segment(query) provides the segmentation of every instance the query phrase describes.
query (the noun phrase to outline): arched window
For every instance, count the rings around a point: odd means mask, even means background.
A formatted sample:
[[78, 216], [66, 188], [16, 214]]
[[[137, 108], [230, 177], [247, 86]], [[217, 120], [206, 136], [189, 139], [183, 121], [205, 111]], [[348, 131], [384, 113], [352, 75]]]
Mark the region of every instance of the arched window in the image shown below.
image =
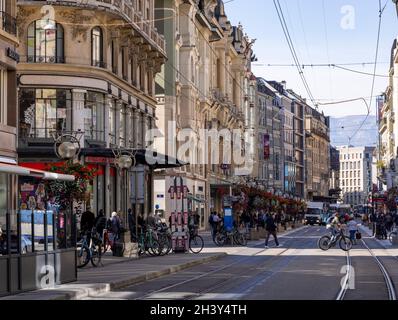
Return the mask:
[[28, 50], [28, 62], [45, 63], [64, 63], [64, 31], [62, 26], [54, 21], [46, 19], [38, 20], [31, 23], [28, 28], [27, 44]]
[[92, 65], [98, 67], [104, 68], [106, 67], [104, 63], [103, 54], [103, 35], [102, 30], [100, 27], [96, 27], [92, 29], [91, 36], [91, 40], [92, 60]]

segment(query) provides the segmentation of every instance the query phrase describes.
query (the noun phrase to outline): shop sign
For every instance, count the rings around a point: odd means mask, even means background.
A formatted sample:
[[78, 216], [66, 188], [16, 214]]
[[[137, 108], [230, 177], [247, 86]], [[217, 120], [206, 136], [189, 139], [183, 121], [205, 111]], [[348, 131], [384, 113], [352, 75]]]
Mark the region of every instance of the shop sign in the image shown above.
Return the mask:
[[85, 162], [90, 163], [107, 164], [114, 164], [115, 162], [115, 158], [99, 157], [90, 157], [90, 156], [85, 158]]
[[21, 61], [20, 60], [20, 57], [18, 53], [12, 49], [11, 48], [7, 48], [7, 57], [8, 57], [17, 62]]

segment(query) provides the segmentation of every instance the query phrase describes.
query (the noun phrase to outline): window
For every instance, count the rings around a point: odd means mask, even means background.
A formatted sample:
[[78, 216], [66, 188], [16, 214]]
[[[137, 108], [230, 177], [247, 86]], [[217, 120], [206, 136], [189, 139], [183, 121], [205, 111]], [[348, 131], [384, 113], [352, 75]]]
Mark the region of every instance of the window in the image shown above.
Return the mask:
[[94, 29], [93, 27], [91, 34], [91, 38], [92, 62], [92, 66], [94, 66], [104, 68], [106, 67], [103, 60], [103, 36], [102, 29], [99, 27], [95, 27]]
[[71, 116], [67, 117], [71, 110], [71, 91], [62, 89], [21, 89], [20, 96], [20, 134], [21, 138], [25, 138], [29, 137], [34, 138], [52, 138], [51, 131], [70, 130], [71, 128]]
[[119, 111], [119, 146], [121, 147], [125, 147], [126, 145], [126, 108], [124, 104]]
[[62, 26], [54, 21], [50, 20], [46, 20], [38, 20], [30, 24], [28, 28], [27, 44], [28, 50], [28, 55], [27, 62], [44, 63], [64, 63], [64, 31]]
[[116, 145], [116, 108], [115, 101], [112, 101], [109, 110], [109, 128], [110, 144], [115, 145]]
[[114, 41], [112, 41], [111, 44], [111, 61], [112, 71], [113, 73], [117, 73], [116, 59], [115, 54], [115, 50]]
[[0, 123], [6, 124], [7, 122], [7, 94], [6, 96], [7, 90], [7, 85], [6, 87], [7, 81], [7, 72], [1, 68], [0, 69]]
[[105, 95], [101, 93], [94, 92], [88, 91], [86, 95], [85, 102], [85, 116], [84, 125], [85, 137], [90, 140], [101, 141], [105, 141], [104, 117], [105, 109]]

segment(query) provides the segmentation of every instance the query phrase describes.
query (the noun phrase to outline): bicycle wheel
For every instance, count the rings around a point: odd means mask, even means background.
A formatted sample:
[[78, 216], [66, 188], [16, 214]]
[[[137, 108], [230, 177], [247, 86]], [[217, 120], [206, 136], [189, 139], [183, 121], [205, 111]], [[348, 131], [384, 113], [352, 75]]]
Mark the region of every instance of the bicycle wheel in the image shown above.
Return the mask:
[[344, 236], [340, 239], [339, 244], [340, 248], [344, 251], [349, 251], [351, 250], [353, 245], [351, 239], [345, 236]]
[[394, 236], [395, 238], [396, 236], [397, 238], [398, 234], [396, 231], [394, 231], [390, 233], [388, 237], [388, 238], [391, 243], [393, 243]]
[[162, 250], [161, 246], [157, 240], [153, 239], [148, 251], [149, 254], [155, 256], [160, 256], [162, 252]]
[[80, 245], [78, 245], [77, 248], [77, 268], [82, 268], [86, 266], [89, 263], [90, 259], [90, 251], [88, 247]]
[[190, 238], [189, 244], [189, 248], [191, 252], [195, 254], [199, 254], [203, 249], [204, 245], [204, 242], [202, 237], [198, 235], [194, 236], [195, 237]]
[[93, 245], [91, 250], [92, 254], [91, 259], [91, 263], [94, 267], [98, 267], [99, 263], [100, 265], [102, 255], [101, 254], [102, 250], [101, 248], [101, 244], [98, 244], [94, 246]]
[[246, 246], [247, 244], [247, 239], [245, 235], [245, 234], [238, 232], [234, 234], [234, 239], [235, 243], [242, 246]]
[[217, 246], [222, 247], [225, 245], [227, 238], [225, 234], [223, 233], [218, 233], [215, 238], [215, 242]]
[[160, 253], [161, 257], [169, 253], [171, 249], [170, 247], [170, 243], [166, 235], [160, 235], [159, 238]]
[[328, 251], [330, 249], [331, 241], [331, 237], [329, 236], [324, 236], [320, 238], [318, 242], [318, 246], [321, 250], [325, 251]]

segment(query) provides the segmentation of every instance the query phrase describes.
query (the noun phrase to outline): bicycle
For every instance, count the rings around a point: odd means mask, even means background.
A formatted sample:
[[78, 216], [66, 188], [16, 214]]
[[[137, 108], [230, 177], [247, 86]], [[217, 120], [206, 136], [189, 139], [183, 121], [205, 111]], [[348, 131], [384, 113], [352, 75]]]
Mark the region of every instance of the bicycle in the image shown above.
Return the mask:
[[86, 232], [82, 237], [82, 241], [78, 242], [76, 247], [77, 253], [77, 258], [78, 262], [77, 267], [82, 268], [86, 266], [91, 260], [91, 264], [97, 268], [101, 261], [101, 251], [102, 253], [101, 245], [101, 241], [95, 237], [97, 232], [91, 231], [90, 234], [90, 240], [88, 243], [88, 236], [89, 232]]
[[241, 232], [235, 228], [229, 231], [228, 231], [224, 229], [217, 233], [215, 240], [217, 246], [222, 247], [226, 244], [228, 239], [231, 239], [231, 242], [238, 245], [245, 246], [247, 245], [247, 238], [246, 233]]
[[196, 226], [195, 228], [191, 228], [189, 232], [189, 248], [192, 253], [197, 254], [198, 254], [203, 250], [204, 246], [204, 241], [202, 237], [198, 235], [198, 229]]
[[154, 232], [152, 228], [147, 228], [147, 232], [141, 232], [138, 243], [138, 253], [140, 257], [146, 253], [147, 253], [152, 256], [158, 256], [162, 253], [162, 249], [158, 241], [153, 236]]
[[320, 238], [318, 242], [318, 245], [321, 250], [326, 251], [336, 246], [337, 242], [339, 242], [339, 247], [340, 245], [341, 250], [346, 251], [346, 252], [351, 250], [353, 245], [351, 239], [345, 235], [343, 229], [340, 229], [338, 234], [333, 236], [326, 235]]

